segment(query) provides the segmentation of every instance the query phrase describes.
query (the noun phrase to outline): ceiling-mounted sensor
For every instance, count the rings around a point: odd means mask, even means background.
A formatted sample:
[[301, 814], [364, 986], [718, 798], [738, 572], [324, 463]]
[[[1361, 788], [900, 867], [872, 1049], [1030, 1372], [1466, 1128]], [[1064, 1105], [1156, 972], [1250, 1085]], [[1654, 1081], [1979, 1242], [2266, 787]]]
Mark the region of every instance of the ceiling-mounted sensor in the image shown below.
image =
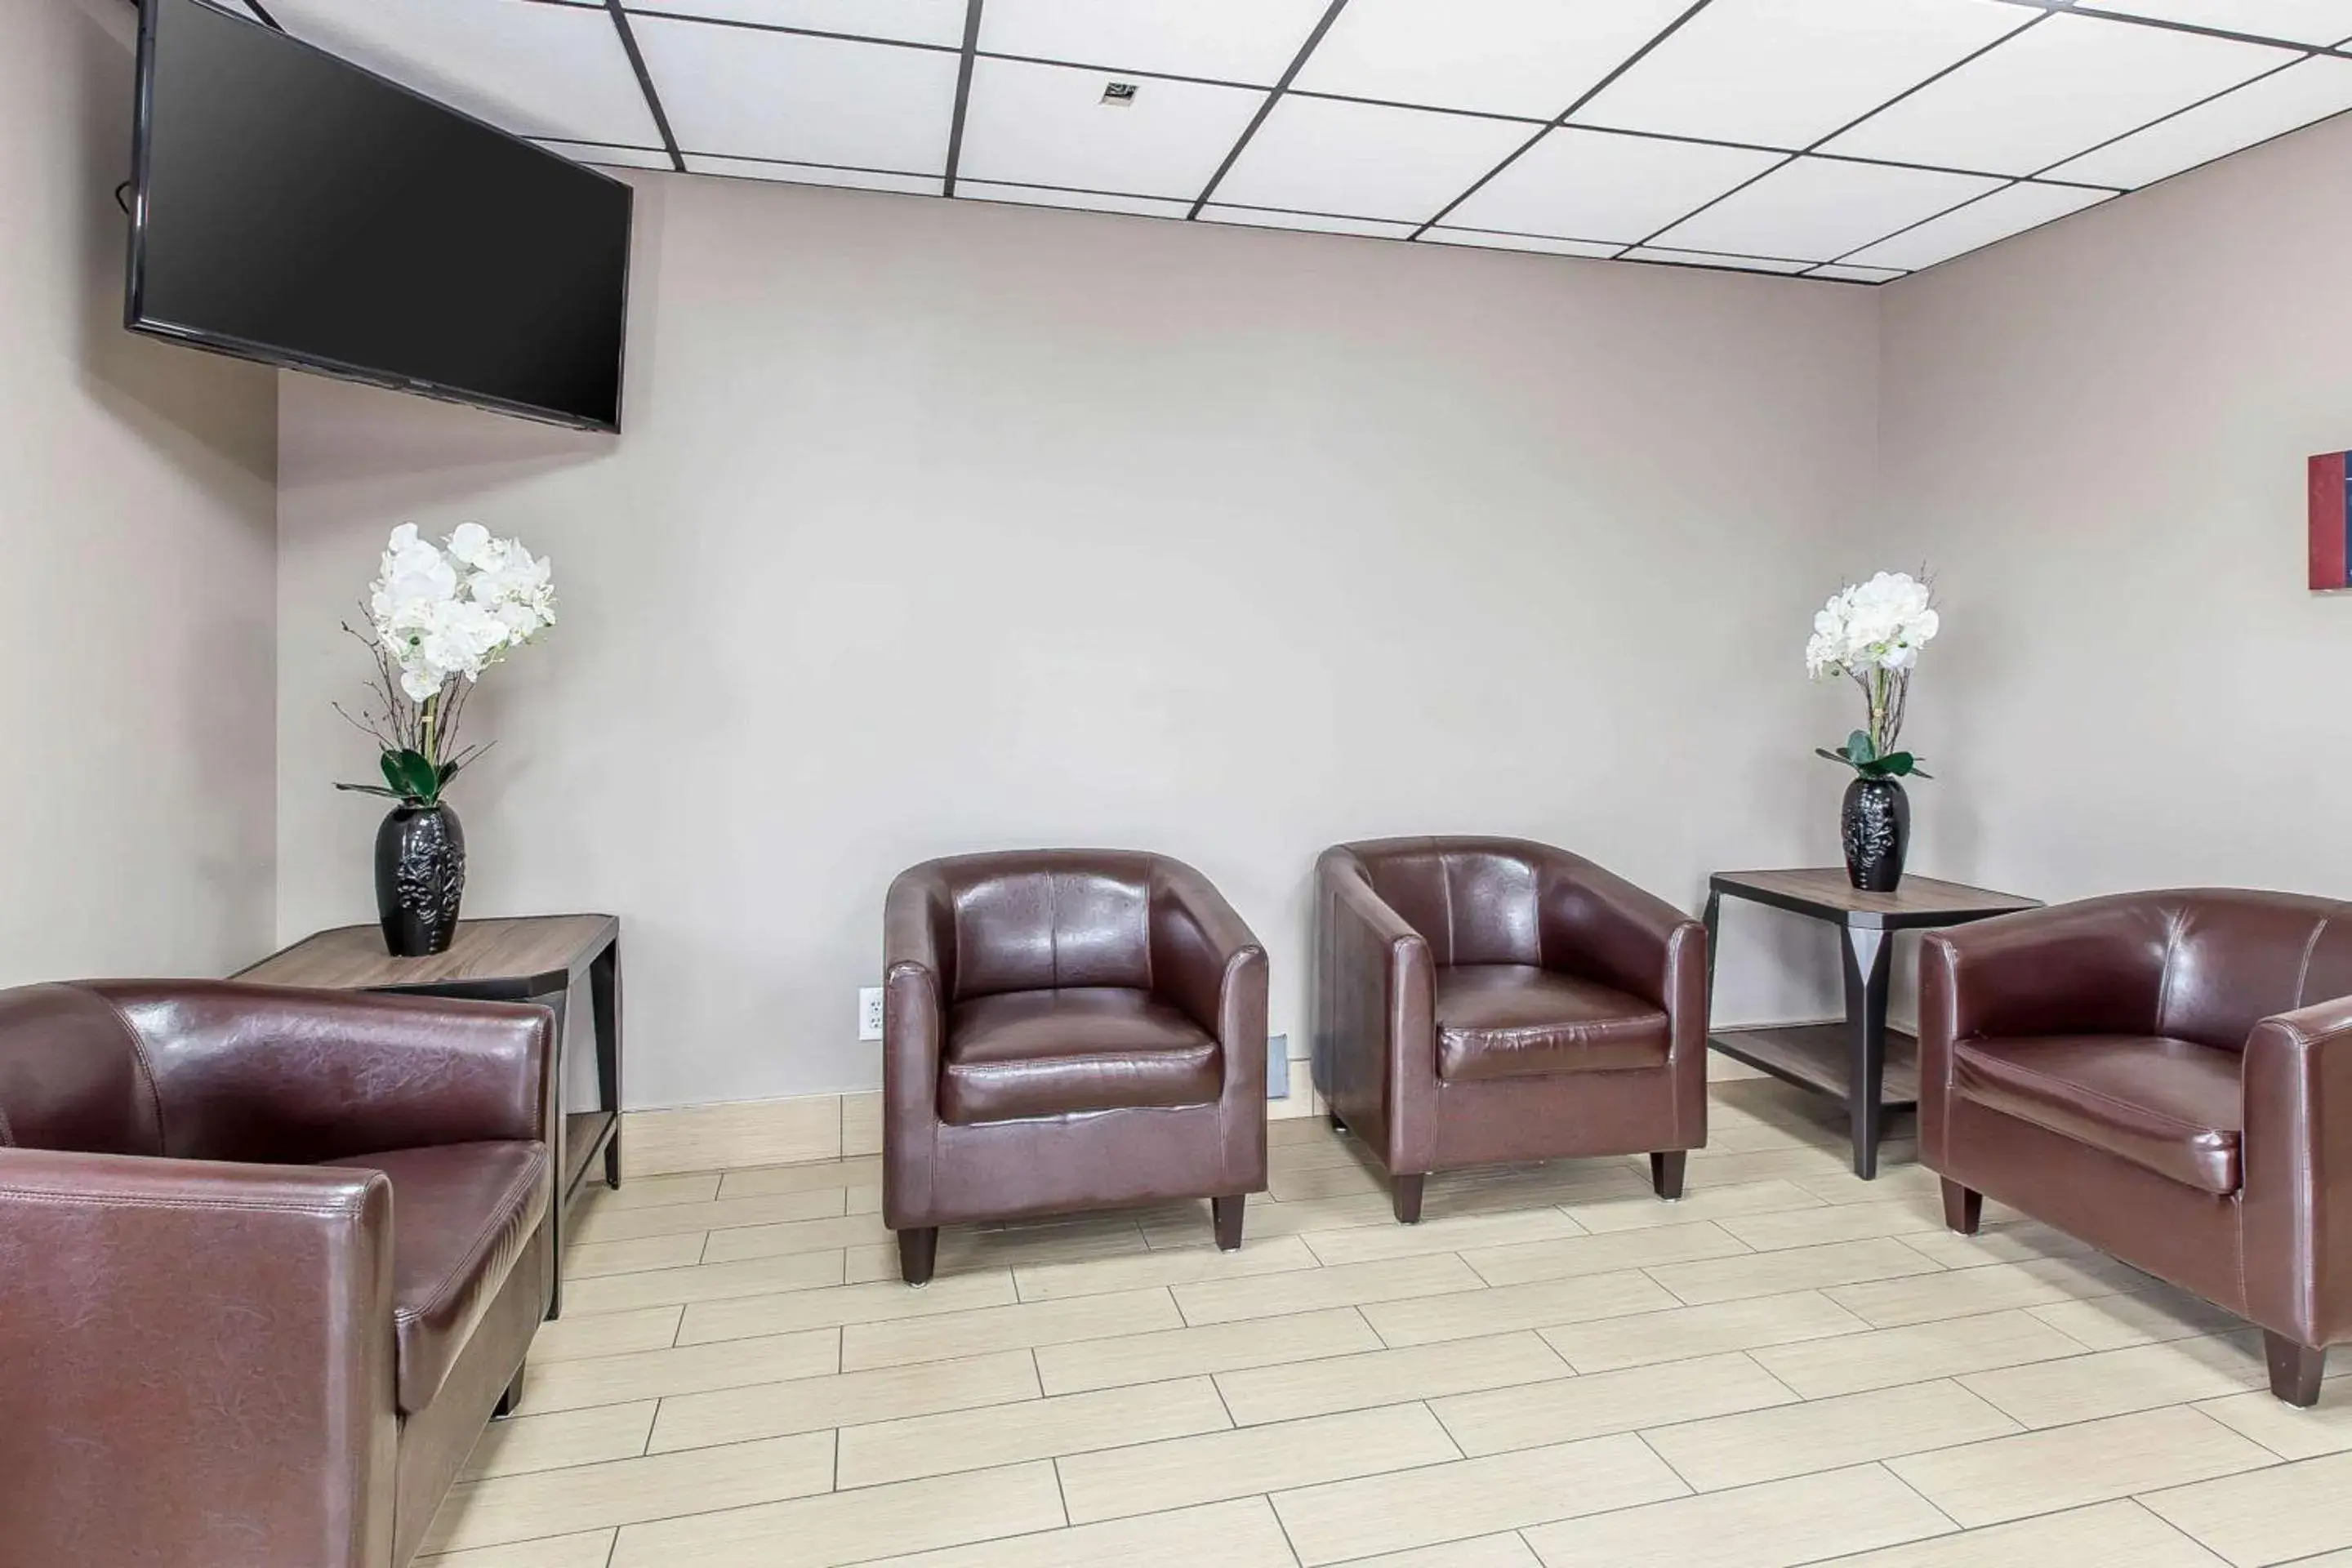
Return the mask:
[[1128, 107], [1133, 104], [1139, 90], [1137, 84], [1119, 81], [1111, 81], [1107, 83], [1101, 100], [1102, 104], [1118, 107]]

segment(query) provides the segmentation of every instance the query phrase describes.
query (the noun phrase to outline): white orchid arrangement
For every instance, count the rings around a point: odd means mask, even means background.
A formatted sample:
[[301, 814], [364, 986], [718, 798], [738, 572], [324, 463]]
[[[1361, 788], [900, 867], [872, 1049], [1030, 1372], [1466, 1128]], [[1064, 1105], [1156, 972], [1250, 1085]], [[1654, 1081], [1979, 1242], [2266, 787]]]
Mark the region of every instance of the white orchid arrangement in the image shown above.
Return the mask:
[[379, 744], [384, 785], [339, 784], [338, 788], [393, 798], [418, 807], [438, 805], [444, 788], [484, 747], [457, 749], [456, 737], [467, 697], [484, 671], [554, 625], [556, 612], [549, 562], [532, 556], [518, 539], [498, 539], [478, 523], [465, 523], [438, 546], [423, 538], [413, 523], [394, 529], [366, 599], [368, 631], [344, 628], [372, 648], [378, 668], [369, 706], [357, 718], [338, 704], [336, 710]]
[[1905, 574], [1879, 573], [1865, 583], [1846, 585], [1818, 612], [1806, 650], [1807, 669], [1814, 679], [1850, 677], [1861, 688], [1867, 708], [1867, 728], [1853, 731], [1842, 751], [1817, 747], [1817, 755], [1852, 766], [1864, 778], [1928, 777], [1912, 753], [1897, 749], [1910, 677], [1923, 647], [1937, 636], [1940, 625], [1930, 582]]

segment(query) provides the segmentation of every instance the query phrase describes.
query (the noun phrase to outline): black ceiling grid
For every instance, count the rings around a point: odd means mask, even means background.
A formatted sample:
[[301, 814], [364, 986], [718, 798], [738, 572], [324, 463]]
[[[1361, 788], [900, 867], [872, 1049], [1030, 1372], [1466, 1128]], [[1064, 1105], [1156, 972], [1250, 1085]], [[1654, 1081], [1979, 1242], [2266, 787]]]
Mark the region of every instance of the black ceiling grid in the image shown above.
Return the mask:
[[953, 197], [960, 168], [961, 148], [984, 0], [968, 0], [941, 195]]
[[675, 172], [686, 173], [686, 165], [672, 129], [635, 37], [626, 10], [618, 0], [604, 0], [605, 7], [613, 20], [631, 67], [635, 73], [666, 153], [671, 162]]
[[1348, 0], [1332, 0], [1296, 55], [1281, 75], [1187, 213], [1187, 220], [1197, 220], [1218, 187], [1328, 31], [1346, 5]]

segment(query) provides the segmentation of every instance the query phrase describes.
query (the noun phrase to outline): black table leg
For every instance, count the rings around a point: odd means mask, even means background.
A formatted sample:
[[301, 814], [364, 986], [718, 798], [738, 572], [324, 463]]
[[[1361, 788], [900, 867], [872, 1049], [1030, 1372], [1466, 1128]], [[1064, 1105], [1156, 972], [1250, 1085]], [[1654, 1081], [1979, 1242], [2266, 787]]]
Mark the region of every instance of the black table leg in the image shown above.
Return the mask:
[[567, 1156], [568, 1119], [564, 1112], [563, 1084], [564, 1048], [569, 1012], [569, 992], [566, 988], [537, 999], [551, 1008], [554, 1016], [555, 1057], [551, 1065], [550, 1106], [548, 1134], [553, 1173], [548, 1218], [554, 1278], [551, 1286], [549, 1321], [559, 1318], [562, 1312], [563, 1264], [565, 1256], [569, 1166]]
[[622, 1184], [621, 1128], [622, 986], [617, 935], [591, 963], [589, 973], [594, 1020], [599, 1108], [613, 1117], [604, 1152], [604, 1177], [608, 1188], [618, 1189]]
[[1706, 998], [1707, 1009], [1707, 1026], [1711, 1029], [1712, 1009], [1719, 941], [1721, 894], [1711, 890], [1705, 905], [1702, 920], [1706, 940]]
[[1853, 1170], [1863, 1180], [1875, 1180], [1883, 1116], [1883, 1086], [1885, 1055], [1885, 1033], [1892, 943], [1889, 933], [1879, 929], [1847, 927], [1844, 931], [1843, 973], [1850, 1047], [1848, 1087]]

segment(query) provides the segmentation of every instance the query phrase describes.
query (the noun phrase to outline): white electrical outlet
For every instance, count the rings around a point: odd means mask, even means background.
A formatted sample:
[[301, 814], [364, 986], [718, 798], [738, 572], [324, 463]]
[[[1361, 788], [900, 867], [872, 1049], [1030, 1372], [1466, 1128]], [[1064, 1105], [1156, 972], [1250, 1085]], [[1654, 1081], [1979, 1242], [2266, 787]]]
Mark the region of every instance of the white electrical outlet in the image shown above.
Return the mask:
[[864, 1041], [881, 1040], [884, 1031], [884, 990], [880, 987], [866, 987], [859, 990], [859, 1040]]

